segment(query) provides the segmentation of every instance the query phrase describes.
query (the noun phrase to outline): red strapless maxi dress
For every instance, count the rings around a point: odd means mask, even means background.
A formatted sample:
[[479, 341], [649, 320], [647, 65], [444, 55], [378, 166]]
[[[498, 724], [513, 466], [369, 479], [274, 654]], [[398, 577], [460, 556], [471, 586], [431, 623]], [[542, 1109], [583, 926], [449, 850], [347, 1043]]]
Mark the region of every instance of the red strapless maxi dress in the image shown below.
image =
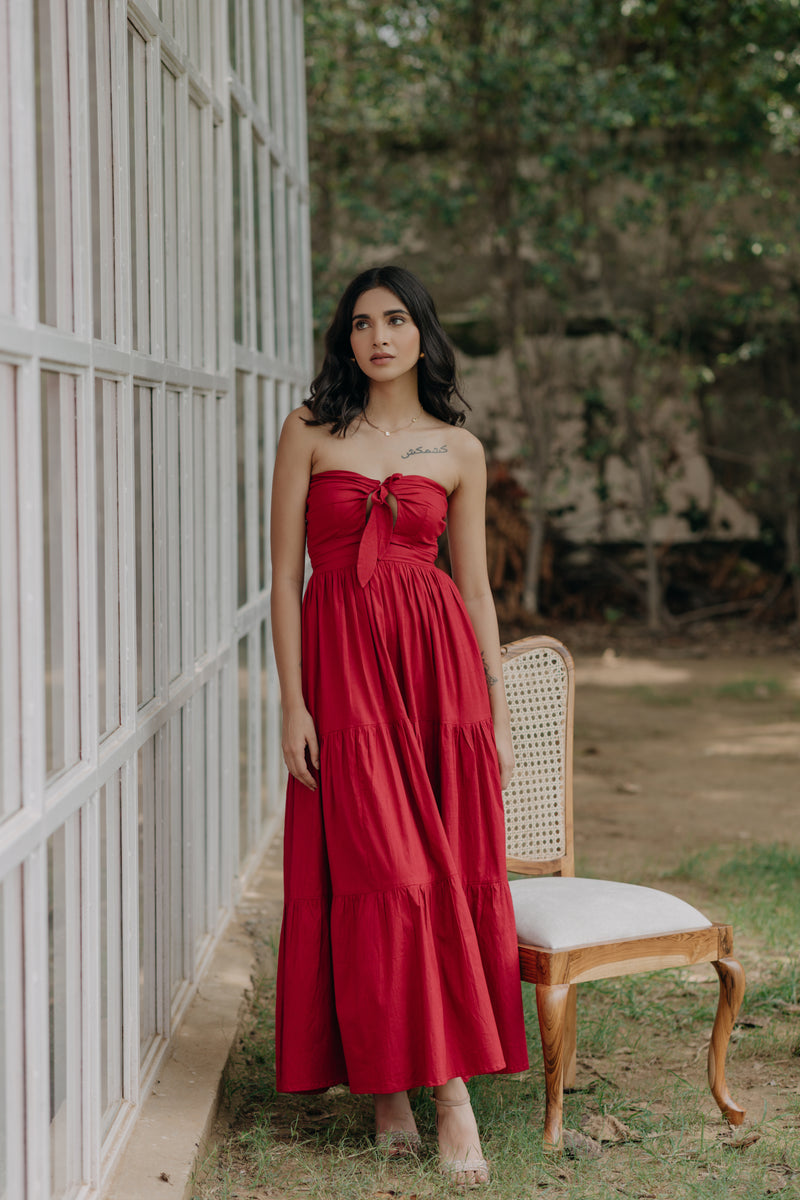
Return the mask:
[[[311, 476], [307, 507], [307, 539], [313, 570], [303, 601], [302, 665], [304, 694], [321, 742], [317, 791], [289, 779], [285, 826], [285, 902], [278, 964], [276, 1041], [278, 1091], [316, 1091], [345, 1082], [356, 1093], [393, 1092], [481, 1073], [522, 1071], [528, 1066], [514, 921], [505, 868], [504, 820], [494, 737], [484, 673], [475, 635], [456, 586], [435, 564], [438, 537], [445, 527], [448, 495], [440, 485], [424, 476], [395, 474], [382, 482], [351, 471], [331, 470]], [[397, 501], [394, 526], [389, 495]]]

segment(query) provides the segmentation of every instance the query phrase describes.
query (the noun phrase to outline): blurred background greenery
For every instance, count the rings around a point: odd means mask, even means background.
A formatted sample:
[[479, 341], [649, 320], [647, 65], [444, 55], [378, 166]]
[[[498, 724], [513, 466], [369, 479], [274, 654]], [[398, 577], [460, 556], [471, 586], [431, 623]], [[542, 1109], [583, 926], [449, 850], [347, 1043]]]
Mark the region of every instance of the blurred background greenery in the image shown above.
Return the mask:
[[395, 261], [418, 272], [434, 294], [445, 326], [459, 349], [475, 429], [490, 459], [489, 533], [492, 580], [505, 625], [534, 616], [641, 621], [656, 631], [732, 615], [787, 629], [800, 619], [800, 219], [800, 0], [455, 0], [390, 4], [365, 0], [305, 0], [317, 336], [321, 335], [343, 284], [361, 267]]

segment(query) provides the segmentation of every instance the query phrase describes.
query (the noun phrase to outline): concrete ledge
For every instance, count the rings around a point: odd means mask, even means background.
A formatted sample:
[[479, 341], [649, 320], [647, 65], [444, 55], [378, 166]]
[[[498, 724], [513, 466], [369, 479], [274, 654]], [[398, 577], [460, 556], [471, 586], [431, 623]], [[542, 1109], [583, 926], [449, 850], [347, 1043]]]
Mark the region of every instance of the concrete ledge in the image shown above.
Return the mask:
[[221, 1078], [237, 1033], [245, 990], [249, 988], [256, 955], [254, 928], [274, 924], [280, 912], [281, 896], [280, 847], [278, 838], [272, 840], [248, 879], [241, 900], [218, 945], [172, 1042], [104, 1194], [104, 1200], [192, 1199], [191, 1179], [196, 1163], [207, 1148], [219, 1106]]

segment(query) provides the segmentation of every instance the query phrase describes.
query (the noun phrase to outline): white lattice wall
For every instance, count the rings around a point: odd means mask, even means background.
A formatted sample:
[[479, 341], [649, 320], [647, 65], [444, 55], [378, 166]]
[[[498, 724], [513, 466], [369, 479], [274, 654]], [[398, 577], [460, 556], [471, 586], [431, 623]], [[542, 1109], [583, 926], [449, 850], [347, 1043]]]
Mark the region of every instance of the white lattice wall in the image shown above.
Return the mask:
[[286, 0], [0, 0], [0, 970], [0, 1196], [12, 1200], [98, 1194], [236, 898], [239, 881], [278, 821], [281, 799], [277, 682], [269, 649], [267, 523], [271, 464], [280, 420], [300, 399], [312, 365], [301, 5]]

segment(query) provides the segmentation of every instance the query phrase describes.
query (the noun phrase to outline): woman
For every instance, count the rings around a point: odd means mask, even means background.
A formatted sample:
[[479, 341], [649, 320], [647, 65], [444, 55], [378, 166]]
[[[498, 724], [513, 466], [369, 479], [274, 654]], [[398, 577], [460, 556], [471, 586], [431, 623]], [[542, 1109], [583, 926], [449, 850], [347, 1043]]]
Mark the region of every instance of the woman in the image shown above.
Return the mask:
[[[479, 1184], [489, 1179], [464, 1078], [478, 1073], [517, 1072], [527, 1067], [515, 931], [505, 871], [502, 790], [514, 771], [509, 719], [502, 683], [497, 623], [487, 575], [484, 532], [485, 466], [481, 444], [461, 427], [453, 352], [422, 283], [400, 267], [364, 271], [347, 287], [326, 336], [326, 359], [307, 400], [283, 425], [274, 471], [272, 511], [272, 623], [283, 710], [283, 753], [289, 772], [285, 832], [285, 906], [279, 958], [276, 1046], [278, 1091], [316, 1091], [341, 1083], [374, 1096], [377, 1141], [389, 1154], [413, 1151], [420, 1145], [407, 1088], [431, 1085], [436, 1103], [441, 1170], [459, 1184]], [[435, 567], [437, 539], [447, 524], [453, 579]], [[306, 541], [314, 570], [301, 606]]]

